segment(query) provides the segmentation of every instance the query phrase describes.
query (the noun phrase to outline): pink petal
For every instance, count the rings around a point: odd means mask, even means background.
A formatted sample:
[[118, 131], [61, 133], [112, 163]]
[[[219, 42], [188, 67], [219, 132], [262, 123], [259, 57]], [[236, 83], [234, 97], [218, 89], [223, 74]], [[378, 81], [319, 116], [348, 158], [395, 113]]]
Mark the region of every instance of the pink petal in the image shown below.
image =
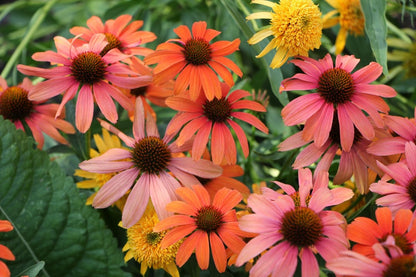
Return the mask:
[[210, 161], [206, 160], [201, 160], [195, 161], [189, 157], [180, 157], [178, 158], [172, 158], [170, 164], [167, 168], [175, 167], [184, 172], [198, 176], [204, 178], [214, 178], [220, 176], [222, 173], [222, 167], [215, 165]]
[[136, 99], [135, 106], [135, 110], [133, 126], [133, 131], [134, 137], [137, 141], [143, 139], [145, 136], [145, 118], [144, 109], [141, 97], [137, 97]]
[[173, 214], [166, 210], [166, 205], [172, 201], [177, 199], [176, 198], [172, 198], [165, 186], [165, 185], [157, 175], [149, 174], [149, 186], [150, 196], [151, 200], [159, 219], [162, 220]]
[[216, 164], [221, 164], [224, 159], [225, 145], [224, 132], [230, 132], [227, 128], [224, 123], [215, 122], [212, 128], [211, 143], [211, 149], [212, 161]]
[[304, 95], [296, 98], [290, 102], [282, 109], [281, 114], [284, 121], [285, 125], [290, 126], [296, 125], [304, 122], [312, 115], [320, 110], [324, 104], [324, 100], [320, 96], [318, 93], [312, 93], [310, 94]]
[[376, 80], [381, 74], [383, 69], [381, 65], [375, 62], [371, 62], [370, 64], [358, 70], [352, 74], [352, 77], [356, 85], [363, 84], [367, 84]]
[[278, 241], [284, 236], [277, 232], [273, 233], [261, 234], [251, 239], [241, 251], [236, 261], [236, 265], [239, 266], [243, 265], [246, 262], [255, 257], [261, 253], [268, 248], [274, 245]]
[[304, 247], [300, 255], [301, 261], [301, 266], [302, 276], [319, 276], [319, 268], [318, 263], [316, 258], [312, 252], [308, 247]]
[[90, 127], [92, 121], [94, 109], [94, 102], [91, 90], [91, 86], [90, 88], [88, 84], [81, 87], [79, 92], [76, 104], [76, 127], [80, 132], [85, 133]]
[[348, 114], [347, 107], [343, 105], [339, 105], [337, 109], [338, 109], [338, 116], [340, 135], [339, 133], [341, 146], [343, 150], [348, 152], [350, 151], [353, 144], [354, 136], [354, 132], [355, 132], [353, 123], [350, 118]]
[[346, 71], [350, 73], [358, 64], [360, 60], [360, 59], [355, 58], [355, 56], [353, 55], [348, 55], [340, 56], [342, 55], [337, 55], [335, 63], [335, 67], [338, 68], [344, 69]]
[[113, 101], [107, 92], [94, 85], [93, 84], [93, 89], [94, 95], [96, 102], [104, 116], [112, 123], [116, 123], [118, 118], [118, 115], [116, 107]]
[[373, 139], [375, 134], [374, 129], [370, 122], [360, 109], [358, 109], [355, 105], [347, 103], [343, 104], [346, 106], [346, 110], [351, 120], [359, 131], [366, 139], [371, 140]]
[[416, 145], [413, 143], [415, 142], [406, 142], [405, 146], [405, 150], [406, 160], [408, 167], [412, 175], [412, 176], [416, 176]]

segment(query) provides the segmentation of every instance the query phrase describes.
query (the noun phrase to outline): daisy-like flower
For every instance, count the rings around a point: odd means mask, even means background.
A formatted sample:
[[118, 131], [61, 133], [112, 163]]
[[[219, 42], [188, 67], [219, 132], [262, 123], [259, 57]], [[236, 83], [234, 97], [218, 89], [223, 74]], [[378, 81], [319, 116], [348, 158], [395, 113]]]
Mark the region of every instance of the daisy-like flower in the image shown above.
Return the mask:
[[[15, 256], [13, 254], [10, 250], [10, 249], [5, 246], [0, 244], [0, 258], [6, 260], [13, 261], [15, 260]], [[12, 225], [9, 221], [5, 220], [0, 220], [0, 232], [8, 232], [13, 230], [13, 226]], [[7, 266], [4, 262], [0, 260], [0, 276], [5, 277], [10, 277], [10, 271]]]
[[251, 276], [293, 276], [300, 256], [302, 276], [319, 276], [319, 267], [315, 254], [319, 253], [322, 258], [327, 261], [335, 257], [343, 250], [347, 250], [348, 244], [344, 228], [346, 222], [342, 215], [335, 211], [323, 210], [327, 207], [341, 203], [351, 198], [353, 193], [349, 190], [341, 188], [336, 191], [328, 190], [328, 174], [318, 174], [313, 181], [311, 170], [302, 168], [299, 172], [299, 191], [297, 192], [289, 185], [278, 182], [277, 183], [288, 195], [268, 193], [263, 195], [253, 194], [248, 198], [248, 206], [253, 210], [254, 214], [245, 215], [239, 221], [241, 230], [259, 234], [250, 240], [240, 253], [235, 265], [240, 266], [267, 250], [267, 252], [260, 256], [250, 271]]
[[264, 0], [253, 0], [252, 3], [266, 6], [272, 8], [272, 12], [257, 12], [250, 15], [246, 18], [247, 20], [260, 19], [265, 19], [270, 20], [270, 24], [263, 29], [252, 36], [248, 41], [249, 44], [255, 44], [270, 36], [274, 36], [268, 44], [256, 57], [259, 58], [264, 56], [273, 49], [276, 49], [276, 53], [270, 65], [271, 68], [279, 68], [286, 62], [288, 58], [299, 55], [304, 56], [308, 56], [308, 51], [320, 47], [321, 43], [322, 29], [322, 24], [321, 13], [317, 5], [310, 0], [282, 0], [278, 3]]
[[220, 189], [212, 200], [207, 192], [202, 185], [195, 185], [191, 188], [185, 187], [179, 188], [175, 191], [183, 201], [173, 201], [166, 206], [166, 209], [177, 214], [163, 220], [156, 224], [154, 231], [158, 232], [170, 229], [166, 234], [161, 243], [163, 249], [169, 246], [184, 238], [183, 242], [179, 248], [176, 257], [176, 264], [181, 267], [187, 261], [194, 251], [200, 268], [204, 270], [208, 268], [211, 253], [216, 267], [219, 272], [224, 272], [227, 264], [226, 251], [224, 244], [236, 254], [243, 248], [245, 244], [241, 236], [244, 232], [239, 229], [235, 210], [233, 208], [242, 200], [242, 196], [238, 191], [225, 188]]
[[415, 276], [416, 272], [416, 267], [415, 256], [404, 254], [394, 245], [376, 243], [373, 247], [373, 250], [375, 254], [375, 259], [368, 258], [368, 257], [353, 251], [347, 251], [343, 252], [337, 257], [329, 261], [326, 265], [327, 268], [332, 271], [338, 276], [365, 277]]
[[217, 73], [230, 87], [234, 85], [233, 77], [229, 70], [241, 77], [242, 73], [238, 66], [231, 60], [225, 56], [232, 54], [239, 48], [240, 40], [236, 39], [232, 41], [218, 41], [211, 43], [209, 42], [221, 33], [213, 29], [207, 29], [207, 23], [203, 21], [193, 23], [192, 28], [192, 34], [187, 26], [182, 25], [173, 30], [179, 37], [179, 39], [173, 39], [161, 44], [157, 47], [155, 52], [146, 56], [144, 60], [146, 64], [158, 64], [154, 69], [156, 82], [162, 82], [173, 79], [177, 74], [174, 90], [176, 94], [183, 93], [189, 86], [189, 93], [192, 100], [196, 100], [202, 89], [208, 99], [212, 101], [214, 97], [218, 98], [222, 98], [220, 83]]
[[29, 94], [29, 100], [34, 101], [44, 101], [60, 94], [64, 93], [63, 99], [55, 116], [59, 116], [65, 104], [74, 97], [79, 90], [76, 106], [76, 126], [80, 132], [86, 132], [89, 128], [92, 121], [95, 101], [103, 114], [109, 121], [115, 123], [118, 118], [116, 107], [112, 99], [113, 98], [122, 106], [126, 109], [130, 109], [131, 103], [125, 95], [115, 87], [109, 84], [109, 82], [120, 87], [129, 88], [136, 88], [140, 86], [146, 85], [152, 80], [147, 76], [138, 76], [138, 74], [130, 70], [127, 65], [118, 62], [125, 59], [129, 56], [123, 54], [117, 49], [112, 49], [102, 56], [100, 54], [107, 44], [105, 35], [101, 34], [95, 34], [91, 38], [88, 44], [77, 47], [73, 45], [65, 38], [58, 36], [54, 38], [57, 52], [49, 51], [35, 53], [32, 58], [37, 61], [47, 61], [53, 64], [59, 64], [58, 66], [48, 69], [40, 68], [24, 65], [17, 65], [17, 69], [23, 74], [42, 77], [48, 80], [42, 82], [36, 85]]
[[335, 55], [341, 54], [345, 46], [348, 34], [350, 33], [356, 36], [362, 36], [364, 33], [365, 19], [361, 7], [360, 0], [326, 0], [326, 2], [336, 9], [330, 12], [323, 16], [323, 28], [330, 28], [340, 23], [340, 27], [335, 43]]
[[169, 107], [180, 112], [171, 119], [167, 132], [169, 134], [178, 132], [183, 127], [179, 135], [177, 142], [181, 144], [190, 139], [196, 133], [195, 140], [192, 149], [192, 156], [196, 161], [202, 156], [205, 150], [211, 133], [210, 146], [212, 161], [216, 164], [220, 164], [225, 160], [229, 164], [235, 164], [237, 152], [234, 139], [230, 130], [229, 125], [233, 129], [236, 134], [246, 158], [249, 153], [249, 149], [247, 140], [244, 130], [232, 119], [239, 119], [252, 125], [264, 133], [268, 133], [268, 128], [257, 118], [251, 114], [235, 110], [242, 109], [246, 109], [254, 111], [265, 112], [266, 108], [256, 101], [241, 99], [245, 97], [250, 96], [249, 92], [242, 90], [236, 90], [229, 93], [230, 88], [226, 83], [221, 83], [221, 97], [210, 100], [203, 93], [198, 97], [195, 102], [185, 96], [175, 96], [167, 98], [166, 103]]
[[60, 134], [58, 130], [71, 134], [75, 133], [75, 130], [71, 124], [64, 120], [64, 114], [58, 118], [54, 118], [55, 114], [58, 109], [58, 104], [45, 104], [46, 100], [38, 101], [32, 101], [28, 99], [28, 94], [33, 90], [33, 84], [28, 78], [24, 78], [23, 82], [16, 86], [9, 87], [4, 79], [0, 76], [0, 115], [13, 122], [17, 129], [20, 129], [24, 131], [24, 122], [28, 125], [36, 142], [38, 143], [37, 147], [42, 150], [44, 143], [44, 137], [42, 133], [46, 134], [60, 143], [67, 144], [67, 140]]
[[[371, 184], [370, 190], [381, 195], [382, 196], [375, 201], [379, 205], [389, 207], [394, 212], [400, 209], [414, 209], [416, 202], [416, 145], [412, 142], [405, 142], [405, 154], [406, 160], [386, 165], [379, 163], [379, 166], [385, 173], [382, 179], [376, 183]], [[395, 184], [388, 182], [391, 177], [395, 182]]]
[[379, 112], [385, 113], [389, 112], [389, 107], [381, 97], [393, 97], [397, 94], [394, 89], [386, 85], [378, 84], [368, 84], [378, 78], [382, 72], [382, 67], [375, 61], [353, 73], [351, 73], [360, 60], [351, 55], [337, 56], [334, 67], [331, 56], [327, 54], [324, 58], [318, 61], [304, 56], [290, 61], [304, 71], [282, 81], [280, 91], [301, 90], [309, 90], [316, 89], [315, 93], [309, 93], [296, 98], [286, 105], [281, 112], [285, 125], [291, 126], [304, 123], [303, 139], [307, 141], [313, 138], [318, 147], [325, 144], [329, 136], [335, 111], [336, 110], [340, 128], [340, 141], [343, 151], [350, 151], [353, 144], [356, 128], [366, 140], [374, 139], [375, 131], [370, 121], [363, 112], [364, 110], [374, 122], [377, 127], [382, 128], [384, 123]]
[[115, 48], [119, 49], [123, 53], [128, 54], [145, 56], [154, 50], [139, 46], [146, 43], [154, 41], [157, 37], [153, 32], [139, 30], [143, 25], [143, 21], [137, 20], [129, 23], [132, 19], [131, 15], [124, 14], [114, 19], [107, 20], [104, 24], [98, 16], [93, 16], [87, 20], [87, 24], [88, 28], [79, 26], [74, 27], [69, 30], [71, 34], [78, 36], [82, 39], [75, 43], [90, 42], [94, 34], [104, 34], [108, 43], [100, 53], [103, 57], [109, 50]]
[[[179, 181], [184, 185], [200, 184], [194, 175], [204, 178], [214, 178], [221, 175], [222, 169], [207, 160], [194, 161], [191, 157], [174, 157], [173, 154], [189, 150], [192, 142], [186, 142], [180, 147], [174, 143], [168, 144], [176, 134], [160, 137], [156, 123], [153, 117], [149, 115], [145, 117], [143, 105], [141, 99], [137, 97], [135, 118], [133, 124], [133, 132], [134, 138], [129, 137], [108, 123], [101, 120], [102, 126], [120, 137], [130, 149], [112, 148], [102, 155], [80, 163], [80, 168], [89, 172], [109, 174], [119, 172], [103, 185], [97, 193], [92, 204], [94, 208], [106, 208], [122, 197], [133, 186], [127, 198], [122, 214], [122, 222], [124, 227], [128, 228], [135, 224], [142, 216], [150, 198], [160, 219], [166, 218], [169, 214], [165, 209], [165, 205], [176, 199], [175, 189], [181, 187]], [[173, 173], [176, 178], [167, 172]]]
[[402, 64], [398, 66], [391, 69], [391, 72], [404, 72], [406, 78], [416, 78], [416, 31], [413, 29], [403, 29], [404, 36], [400, 38], [387, 38], [387, 45], [394, 49], [387, 53], [387, 60], [394, 62], [401, 62]]
[[142, 218], [134, 225], [127, 229], [127, 241], [122, 250], [127, 251], [124, 258], [126, 262], [131, 259], [134, 258], [141, 266], [140, 272], [144, 277], [148, 268], [158, 269], [162, 268], [172, 276], [175, 277], [179, 277], [179, 272], [175, 263], [176, 254], [182, 241], [179, 241], [165, 248], [161, 248], [161, 242], [168, 231], [154, 232], [153, 230], [154, 226], [160, 221], [150, 202]]
[[386, 207], [378, 208], [375, 213], [377, 222], [374, 221], [367, 217], [357, 217], [347, 228], [347, 235], [348, 239], [356, 243], [353, 247], [352, 250], [360, 253], [371, 258], [374, 258], [374, 254], [373, 245], [377, 243], [382, 243], [386, 241], [389, 236], [393, 236], [396, 247], [399, 247], [404, 254], [414, 254], [413, 249], [415, 245], [416, 237], [416, 227], [412, 212], [408, 209], [400, 209], [393, 217], [390, 209]]
[[[79, 169], [76, 169], [74, 175], [88, 179], [78, 182], [77, 183], [77, 187], [83, 189], [92, 189], [96, 190], [86, 201], [86, 205], [92, 205], [94, 197], [96, 196], [98, 190], [117, 173], [94, 173]], [[98, 134], [94, 134], [93, 138], [96, 146], [98, 150], [90, 148], [90, 157], [93, 158], [99, 157], [109, 150], [115, 148], [123, 148], [120, 139], [115, 135], [111, 135], [107, 130], [103, 128], [102, 131], [102, 137]], [[124, 201], [116, 201], [115, 204], [121, 211], [124, 205]]]

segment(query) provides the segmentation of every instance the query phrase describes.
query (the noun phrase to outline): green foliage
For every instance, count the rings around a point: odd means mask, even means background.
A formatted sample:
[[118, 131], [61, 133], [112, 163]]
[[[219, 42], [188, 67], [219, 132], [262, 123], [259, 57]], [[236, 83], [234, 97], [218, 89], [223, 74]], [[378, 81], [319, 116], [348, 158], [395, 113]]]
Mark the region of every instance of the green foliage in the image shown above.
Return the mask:
[[33, 140], [29, 138], [20, 130], [16, 130], [14, 125], [0, 117], [0, 180], [2, 180], [0, 188], [0, 207], [3, 212], [0, 217], [11, 221], [16, 230], [6, 233], [0, 233], [0, 241], [12, 250], [16, 255], [16, 261], [8, 263], [13, 275], [21, 272], [36, 263], [44, 261], [45, 265], [39, 276], [129, 276], [120, 269], [123, 264], [122, 253], [117, 247], [116, 241], [99, 216], [98, 212], [85, 204], [85, 199], [81, 197], [73, 182], [58, 165], [50, 160], [46, 152], [34, 148]]

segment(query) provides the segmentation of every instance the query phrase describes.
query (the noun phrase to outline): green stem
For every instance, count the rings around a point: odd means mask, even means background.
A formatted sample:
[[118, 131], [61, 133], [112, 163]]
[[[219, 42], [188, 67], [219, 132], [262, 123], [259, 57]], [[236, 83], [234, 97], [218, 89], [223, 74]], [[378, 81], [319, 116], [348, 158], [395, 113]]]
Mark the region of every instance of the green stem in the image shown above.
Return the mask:
[[46, 3], [42, 8], [38, 10], [32, 18], [33, 21], [36, 17], [36, 19], [33, 24], [30, 24], [30, 27], [20, 43], [8, 61], [3, 70], [1, 74], [1, 77], [6, 78], [12, 68], [14, 67], [17, 60], [21, 53], [30, 41], [32, 37], [38, 28], [44, 20], [44, 19], [51, 8], [55, 3], [58, 0], [51, 0], [46, 2]]

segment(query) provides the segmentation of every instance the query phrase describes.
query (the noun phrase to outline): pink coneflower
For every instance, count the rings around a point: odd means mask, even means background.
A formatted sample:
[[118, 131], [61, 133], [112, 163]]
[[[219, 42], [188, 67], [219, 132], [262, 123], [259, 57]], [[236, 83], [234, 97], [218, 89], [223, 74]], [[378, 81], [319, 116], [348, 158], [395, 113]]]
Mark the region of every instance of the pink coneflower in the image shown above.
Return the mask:
[[383, 126], [383, 121], [379, 112], [388, 113], [389, 107], [381, 97], [395, 97], [396, 91], [387, 85], [372, 85], [368, 84], [378, 78], [382, 72], [382, 67], [378, 63], [372, 62], [367, 66], [355, 72], [351, 73], [360, 60], [352, 56], [337, 56], [334, 67], [331, 56], [327, 54], [324, 58], [318, 61], [304, 56], [290, 61], [304, 71], [282, 81], [280, 91], [301, 90], [309, 90], [316, 89], [316, 93], [310, 93], [296, 98], [282, 109], [282, 116], [285, 124], [289, 126], [305, 123], [305, 128], [302, 138], [307, 141], [313, 138], [318, 147], [322, 146], [328, 139], [335, 111], [336, 111], [340, 126], [340, 139], [342, 150], [350, 151], [354, 140], [355, 128], [360, 132], [363, 137], [369, 140], [373, 139], [375, 132], [370, 120], [364, 115], [365, 110], [378, 128]]
[[138, 46], [153, 41], [157, 38], [155, 34], [149, 31], [138, 31], [143, 25], [143, 21], [137, 20], [129, 23], [132, 19], [131, 15], [124, 14], [114, 19], [107, 20], [104, 24], [98, 16], [93, 16], [87, 20], [87, 25], [89, 28], [78, 26], [69, 29], [70, 33], [76, 36], [80, 36], [81, 40], [77, 41], [78, 44], [83, 41], [90, 42], [94, 34], [104, 34], [108, 43], [106, 47], [101, 50], [101, 55], [105, 55], [111, 49], [116, 48], [125, 54], [140, 55], [145, 56], [153, 51], [153, 50], [143, 47]]
[[60, 143], [67, 144], [67, 140], [59, 133], [58, 129], [66, 133], [75, 133], [75, 130], [72, 125], [63, 119], [64, 116], [55, 119], [54, 117], [58, 108], [58, 104], [45, 104], [46, 100], [40, 101], [32, 101], [28, 99], [28, 95], [33, 88], [33, 84], [28, 78], [24, 78], [23, 82], [16, 86], [9, 87], [4, 79], [0, 76], [0, 115], [14, 123], [17, 129], [25, 130], [23, 124], [26, 123], [30, 129], [39, 149], [43, 149], [44, 139], [43, 132]]
[[[340, 136], [340, 129], [336, 111], [334, 117], [328, 139], [322, 146], [318, 146], [316, 142], [312, 138], [308, 140], [303, 140], [305, 129], [288, 138], [279, 145], [279, 151], [286, 151], [301, 147], [308, 144], [297, 156], [293, 165], [295, 169], [306, 167], [319, 160], [315, 170], [316, 172], [323, 171], [328, 171], [336, 155], [340, 156], [339, 166], [336, 174], [333, 180], [334, 184], [341, 184], [348, 180], [353, 176], [358, 190], [362, 194], [367, 193], [370, 185], [369, 170], [374, 172], [381, 176], [383, 175], [383, 171], [377, 166], [377, 160], [387, 164], [389, 162], [384, 158], [369, 154], [366, 150], [371, 142], [362, 136], [360, 131], [355, 130], [352, 145], [349, 151], [342, 150]], [[385, 132], [381, 129], [375, 128], [378, 137], [383, 136]]]
[[378, 243], [374, 244], [373, 248], [376, 260], [367, 257], [359, 253], [352, 251], [344, 251], [337, 257], [328, 261], [325, 267], [334, 272], [338, 276], [365, 277], [379, 277], [402, 276], [415, 276], [416, 272], [416, 264], [414, 255], [403, 254], [398, 247], [394, 245], [394, 240], [390, 237], [388, 240], [393, 242], [391, 244], [383, 243], [384, 244]]
[[130, 109], [131, 103], [126, 96], [115, 87], [109, 84], [109, 82], [120, 87], [129, 88], [134, 88], [148, 84], [151, 79], [147, 76], [138, 76], [138, 74], [130, 70], [126, 65], [118, 62], [129, 57], [121, 53], [117, 48], [111, 50], [101, 57], [100, 53], [108, 43], [103, 34], [94, 34], [89, 43], [78, 47], [73, 46], [67, 39], [58, 36], [54, 38], [57, 52], [49, 51], [36, 53], [31, 57], [37, 61], [48, 61], [52, 64], [58, 64], [58, 66], [48, 69], [34, 67], [23, 65], [17, 65], [17, 69], [22, 73], [27, 75], [44, 77], [47, 80], [36, 85], [31, 92], [29, 96], [29, 100], [34, 101], [42, 101], [63, 93], [65, 94], [55, 116], [59, 116], [65, 104], [74, 97], [79, 90], [76, 106], [76, 126], [80, 132], [86, 132], [89, 128], [92, 122], [95, 100], [104, 116], [110, 121], [115, 123], [118, 118], [116, 107], [112, 99], [113, 98], [122, 106], [126, 109]]
[[[405, 160], [388, 165], [378, 164], [380, 168], [384, 171], [386, 175], [376, 183], [371, 184], [370, 190], [383, 196], [375, 200], [378, 205], [389, 207], [394, 213], [399, 209], [414, 209], [416, 202], [416, 146], [414, 142], [405, 142]], [[395, 182], [395, 184], [388, 182], [391, 177]]]
[[216, 98], [209, 100], [204, 94], [200, 94], [194, 103], [188, 96], [176, 96], [167, 98], [166, 104], [171, 108], [180, 112], [172, 118], [170, 125], [167, 129], [167, 133], [176, 133], [183, 127], [179, 135], [177, 142], [181, 144], [190, 139], [196, 132], [195, 141], [192, 148], [192, 157], [197, 160], [201, 157], [205, 150], [211, 133], [210, 147], [212, 160], [215, 164], [220, 164], [225, 160], [229, 164], [236, 164], [236, 149], [235, 142], [229, 127], [230, 125], [236, 134], [246, 158], [249, 153], [247, 138], [243, 130], [233, 119], [239, 119], [252, 125], [264, 133], [268, 133], [268, 129], [255, 115], [235, 110], [240, 109], [246, 109], [256, 111], [265, 112], [266, 110], [263, 105], [255, 101], [241, 99], [251, 95], [249, 92], [242, 90], [236, 90], [229, 93], [230, 88], [226, 83], [221, 83], [221, 98]]
[[[354, 196], [351, 190], [345, 189], [341, 191], [333, 192], [328, 189], [328, 175], [320, 174], [313, 182], [311, 170], [302, 168], [299, 172], [299, 192], [288, 195], [280, 195], [273, 199], [265, 195], [253, 194], [248, 198], [248, 206], [253, 210], [254, 214], [245, 215], [240, 220], [240, 228], [245, 232], [259, 233], [256, 237], [250, 240], [240, 253], [235, 265], [240, 266], [251, 259], [263, 253], [250, 271], [251, 276], [278, 276], [292, 276], [296, 269], [298, 255], [301, 260], [302, 276], [319, 276], [319, 267], [315, 254], [319, 253], [323, 259], [327, 261], [336, 256], [343, 250], [347, 250], [348, 244], [343, 226], [347, 223], [341, 214], [334, 211], [324, 210], [327, 206], [339, 204]], [[288, 185], [281, 185], [286, 190]], [[311, 188], [318, 187], [310, 193]]]
[[166, 218], [169, 214], [165, 209], [165, 205], [176, 199], [175, 190], [182, 185], [166, 171], [170, 171], [183, 184], [188, 186], [200, 183], [193, 175], [205, 178], [214, 178], [221, 175], [222, 169], [211, 162], [206, 160], [195, 161], [188, 157], [174, 157], [172, 154], [189, 150], [192, 142], [186, 142], [180, 148], [174, 143], [168, 144], [175, 134], [170, 135], [166, 134], [161, 140], [154, 118], [149, 115], [145, 117], [142, 100], [137, 97], [135, 118], [133, 124], [133, 139], [106, 122], [101, 122], [103, 127], [118, 135], [131, 150], [113, 148], [100, 156], [80, 163], [80, 168], [86, 171], [98, 173], [110, 173], [119, 172], [101, 187], [94, 199], [92, 205], [96, 208], [106, 208], [122, 197], [133, 186], [128, 196], [122, 215], [123, 226], [128, 228], [135, 224], [141, 217], [148, 203], [149, 196], [160, 219]]

